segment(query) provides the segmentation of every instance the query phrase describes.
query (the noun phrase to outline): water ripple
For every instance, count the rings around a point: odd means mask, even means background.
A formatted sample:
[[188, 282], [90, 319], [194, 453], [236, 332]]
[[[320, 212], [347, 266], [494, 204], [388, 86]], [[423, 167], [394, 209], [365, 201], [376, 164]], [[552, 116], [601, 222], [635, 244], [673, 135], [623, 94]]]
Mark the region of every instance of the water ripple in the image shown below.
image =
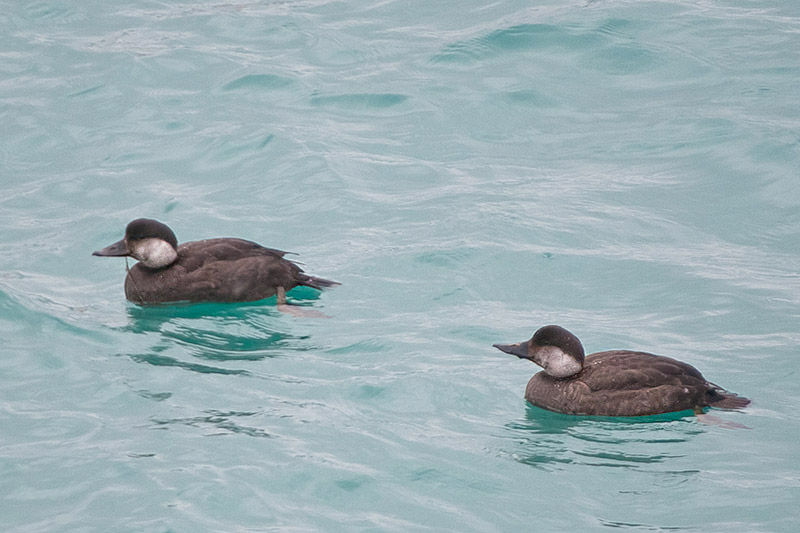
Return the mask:
[[253, 90], [274, 90], [283, 88], [293, 84], [294, 80], [284, 77], [272, 74], [249, 74], [236, 79], [223, 85], [223, 89], [227, 91], [232, 91], [244, 89]]
[[397, 106], [407, 101], [409, 97], [407, 95], [387, 93], [365, 93], [363, 94], [348, 94], [324, 96], [318, 95], [312, 96], [311, 100], [312, 104], [316, 106], [361, 111], [373, 109], [378, 110], [390, 108]]
[[245, 376], [252, 376], [251, 372], [246, 370], [221, 368], [197, 363], [182, 361], [173, 357], [150, 352], [151, 353], [133, 354], [128, 355], [132, 360], [138, 363], [144, 363], [160, 367], [175, 367], [203, 374], [215, 374]]
[[240, 423], [238, 419], [258, 416], [259, 412], [238, 412], [234, 411], [228, 412], [209, 410], [204, 415], [188, 418], [182, 418], [166, 419], [152, 418], [151, 421], [154, 425], [150, 429], [167, 429], [173, 426], [185, 426], [201, 428], [212, 427], [215, 431], [204, 436], [220, 436], [230, 434], [240, 434], [251, 437], [272, 438], [277, 437], [265, 429]]
[[507, 52], [556, 48], [567, 50], [585, 50], [596, 46], [603, 41], [596, 33], [582, 32], [568, 27], [545, 24], [523, 24], [502, 29], [495, 30], [482, 36], [450, 44], [432, 58], [434, 62], [450, 62], [461, 63], [479, 60]]

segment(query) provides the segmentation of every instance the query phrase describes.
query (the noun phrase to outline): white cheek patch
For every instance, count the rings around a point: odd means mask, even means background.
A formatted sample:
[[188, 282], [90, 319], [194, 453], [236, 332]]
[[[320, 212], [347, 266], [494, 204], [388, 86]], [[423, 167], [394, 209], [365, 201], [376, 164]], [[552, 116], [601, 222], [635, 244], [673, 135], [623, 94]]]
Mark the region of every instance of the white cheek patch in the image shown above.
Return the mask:
[[567, 377], [576, 374], [581, 371], [582, 367], [578, 361], [558, 348], [553, 346], [549, 346], [539, 350], [535, 362], [541, 366], [547, 374], [558, 378]]
[[146, 266], [152, 268], [161, 268], [171, 264], [178, 258], [177, 253], [173, 247], [168, 243], [160, 239], [152, 238], [144, 239], [135, 243], [132, 255]]

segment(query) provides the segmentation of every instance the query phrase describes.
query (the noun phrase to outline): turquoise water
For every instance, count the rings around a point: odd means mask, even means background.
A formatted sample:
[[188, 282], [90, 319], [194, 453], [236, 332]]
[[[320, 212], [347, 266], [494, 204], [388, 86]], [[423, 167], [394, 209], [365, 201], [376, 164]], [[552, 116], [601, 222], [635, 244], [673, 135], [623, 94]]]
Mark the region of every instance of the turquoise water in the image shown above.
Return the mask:
[[[0, 531], [665, 531], [796, 532], [800, 497], [800, 353], [800, 185], [800, 4], [792, 0], [454, 2], [388, 1], [43, 1], [5, 2], [0, 19]], [[492, 343], [522, 341], [543, 323], [560, 323], [580, 336], [589, 352], [614, 348], [642, 349], [686, 360], [720, 385], [754, 399], [744, 412], [713, 412], [716, 417], [751, 429], [732, 429], [678, 416], [633, 421], [559, 416], [525, 405], [522, 391], [537, 367], [492, 349]], [[123, 300], [124, 261], [91, 257], [91, 252], [120, 238], [127, 222], [142, 215], [163, 220], [184, 240], [233, 235], [296, 252], [310, 273], [343, 282], [332, 291], [293, 291], [296, 302], [327, 314], [331, 319], [299, 319], [279, 313], [272, 300], [260, 304], [138, 308]]]

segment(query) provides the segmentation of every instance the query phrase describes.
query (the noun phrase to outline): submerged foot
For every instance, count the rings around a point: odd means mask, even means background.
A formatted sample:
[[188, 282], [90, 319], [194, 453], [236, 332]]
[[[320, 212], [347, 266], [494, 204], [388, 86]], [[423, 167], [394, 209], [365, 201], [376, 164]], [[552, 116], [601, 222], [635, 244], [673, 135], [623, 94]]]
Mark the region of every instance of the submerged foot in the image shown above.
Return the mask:
[[329, 318], [331, 317], [317, 310], [305, 308], [287, 303], [286, 296], [286, 290], [282, 287], [278, 287], [276, 292], [277, 302], [277, 308], [280, 312], [297, 317], [310, 318]]
[[749, 427], [739, 423], [727, 420], [708, 414], [701, 413], [696, 415], [696, 418], [702, 423], [708, 425], [712, 425], [728, 429], [753, 429]]

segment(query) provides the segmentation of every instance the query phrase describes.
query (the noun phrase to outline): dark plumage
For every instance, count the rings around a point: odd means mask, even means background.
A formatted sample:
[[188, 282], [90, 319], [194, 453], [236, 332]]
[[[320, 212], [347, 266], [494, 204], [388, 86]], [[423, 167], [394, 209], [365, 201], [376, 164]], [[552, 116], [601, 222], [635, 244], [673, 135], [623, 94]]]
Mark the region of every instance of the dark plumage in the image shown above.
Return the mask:
[[125, 281], [125, 293], [128, 300], [138, 304], [148, 304], [186, 301], [191, 302], [241, 302], [258, 300], [281, 294], [299, 285], [320, 289], [339, 283], [307, 275], [297, 264], [284, 258], [287, 252], [263, 247], [257, 243], [236, 238], [219, 238], [188, 242], [178, 245], [173, 232], [165, 224], [149, 219], [136, 219], [127, 226], [125, 239], [93, 254], [103, 256], [131, 256], [141, 261], [130, 269]]
[[[577, 415], [622, 416], [641, 416], [688, 410], [700, 412], [707, 407], [730, 409], [742, 408], [751, 403], [748, 399], [729, 392], [706, 380], [699, 371], [690, 365], [671, 358], [643, 352], [617, 350], [594, 353], [584, 358], [583, 349], [578, 338], [560, 326], [545, 326], [536, 332], [530, 341], [513, 345], [495, 345], [498, 349], [535, 362], [545, 369], [532, 377], [526, 386], [525, 398], [532, 404], [552, 411]], [[553, 377], [553, 368], [561, 377]], [[569, 371], [557, 371], [567, 367]]]

